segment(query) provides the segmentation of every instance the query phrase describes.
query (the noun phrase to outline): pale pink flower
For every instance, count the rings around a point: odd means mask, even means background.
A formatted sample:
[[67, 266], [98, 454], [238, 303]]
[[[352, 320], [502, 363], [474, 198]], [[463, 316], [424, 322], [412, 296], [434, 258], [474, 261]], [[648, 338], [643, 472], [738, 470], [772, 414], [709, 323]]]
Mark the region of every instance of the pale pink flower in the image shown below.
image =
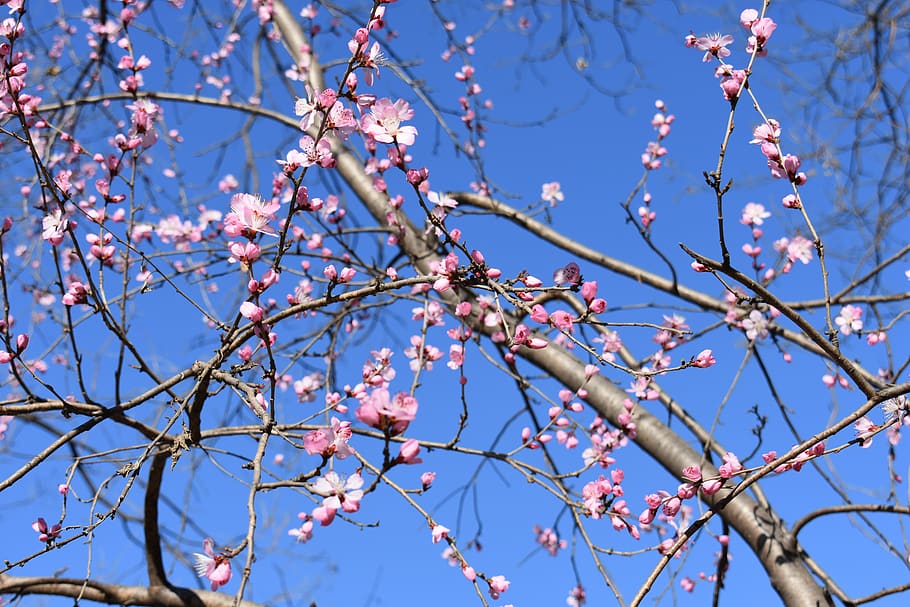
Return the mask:
[[328, 471], [313, 484], [312, 491], [316, 494], [324, 497], [323, 507], [336, 511], [340, 509], [349, 513], [358, 511], [363, 496], [362, 488], [364, 481], [359, 473], [355, 473], [344, 479], [335, 471]]
[[504, 576], [500, 575], [488, 578], [489, 592], [493, 599], [499, 599], [500, 594], [508, 590], [510, 583]]
[[777, 26], [775, 22], [769, 18], [765, 17], [756, 21], [752, 24], [750, 29], [753, 35], [749, 38], [746, 50], [750, 54], [754, 51], [758, 57], [763, 57], [768, 53], [764, 46], [775, 30]]
[[396, 436], [407, 430], [409, 424], [413, 421], [417, 411], [417, 399], [405, 392], [399, 392], [393, 399], [389, 395], [389, 391], [384, 388], [376, 388], [360, 402], [360, 407], [356, 410], [357, 419], [370, 426], [379, 430], [388, 430], [392, 436]]
[[714, 33], [695, 39], [695, 47], [699, 50], [705, 51], [703, 58], [703, 62], [709, 62], [714, 57], [721, 59], [730, 55], [732, 53], [725, 47], [734, 41], [733, 36], [728, 34], [722, 35], [718, 33]]
[[432, 542], [437, 543], [441, 540], [447, 538], [450, 531], [450, 529], [440, 524], [436, 524], [432, 529]]
[[420, 447], [419, 442], [415, 439], [409, 439], [400, 446], [399, 454], [396, 460], [396, 462], [408, 465], [422, 463], [423, 460], [417, 457], [420, 452]]
[[411, 119], [414, 113], [405, 100], [400, 99], [393, 104], [390, 99], [384, 98], [376, 101], [371, 109], [371, 113], [366, 115], [362, 118], [361, 125], [363, 131], [370, 135], [377, 141], [384, 143], [397, 143], [409, 146], [413, 144], [418, 133], [417, 129], [412, 126], [399, 126], [402, 121]]
[[258, 323], [262, 321], [265, 312], [258, 306], [252, 302], [248, 301], [240, 305], [240, 314], [254, 323]]
[[724, 453], [723, 459], [725, 463], [721, 465], [718, 469], [721, 477], [726, 479], [731, 477], [744, 469], [736, 455], [731, 452]]
[[874, 432], [880, 428], [867, 417], [863, 416], [854, 423], [853, 427], [858, 439], [860, 439], [860, 444], [861, 448], [866, 448], [871, 445]]
[[746, 331], [746, 337], [750, 340], [763, 339], [768, 336], [768, 328], [769, 322], [759, 310], [752, 310], [747, 318], [742, 321], [742, 326]]
[[[773, 118], [769, 118], [766, 123], [762, 123], [753, 129], [753, 138], [749, 143], [761, 145], [765, 143], [778, 144], [781, 132], [780, 123]], [[774, 155], [776, 155], [776, 145]]]
[[843, 335], [847, 336], [854, 332], [862, 331], [863, 326], [862, 316], [863, 312], [862, 307], [850, 305], [845, 305], [841, 310], [835, 321]]
[[214, 540], [208, 536], [203, 542], [204, 554], [200, 553], [194, 553], [195, 564], [194, 567], [198, 577], [206, 577], [211, 583], [211, 590], [215, 591], [220, 587], [228, 583], [231, 577], [231, 571], [230, 558], [222, 554], [215, 555], [214, 550]]
[[422, 487], [425, 489], [429, 488], [432, 484], [436, 477], [436, 473], [429, 471], [423, 473], [420, 478], [421, 478]]
[[566, 604], [570, 607], [582, 607], [586, 601], [586, 593], [584, 589], [581, 585], [577, 585], [570, 590], [569, 595], [566, 600]]
[[755, 22], [758, 21], [759, 15], [758, 11], [754, 9], [746, 9], [741, 12], [740, 17], [740, 22], [744, 29], [750, 29]]
[[882, 409], [885, 416], [885, 423], [890, 424], [903, 421], [910, 411], [910, 402], [905, 394], [895, 398], [882, 402]]
[[765, 219], [772, 215], [764, 209], [766, 208], [761, 204], [750, 202], [745, 205], [742, 212], [741, 223], [745, 225], [762, 225]]
[[305, 158], [305, 161], [301, 163], [301, 166], [306, 167], [317, 165], [324, 168], [332, 168], [335, 164], [335, 160], [332, 154], [331, 145], [329, 141], [323, 137], [317, 143], [310, 135], [305, 135], [300, 138], [298, 143]]
[[45, 216], [42, 221], [42, 238], [55, 246], [60, 244], [63, 240], [68, 225], [68, 221], [64, 216], [59, 208]]
[[693, 361], [693, 365], [699, 368], [707, 368], [716, 364], [716, 360], [713, 354], [711, 349], [705, 349], [698, 354]]
[[347, 421], [340, 421], [334, 416], [331, 421], [331, 427], [323, 428], [308, 432], [303, 438], [305, 452], [311, 455], [320, 454], [326, 457], [335, 456], [339, 459], [343, 459], [354, 453], [348, 442], [352, 436], [352, 432], [350, 428], [351, 422]]
[[302, 512], [298, 514], [298, 518], [300, 518], [304, 521], [299, 528], [293, 528], [288, 531], [288, 535], [295, 537], [297, 542], [305, 543], [312, 538], [313, 524], [313, 520], [305, 513]]
[[232, 196], [230, 205], [232, 212], [225, 216], [225, 232], [230, 236], [238, 236], [245, 230], [273, 235], [277, 235], [276, 230], [267, 224], [275, 218], [275, 214], [281, 206], [277, 201], [264, 202], [260, 196], [244, 193], [237, 193]]
[[559, 182], [554, 181], [542, 184], [541, 200], [549, 203], [551, 207], [555, 207], [560, 202], [564, 201], [564, 194], [561, 190], [561, 186]]

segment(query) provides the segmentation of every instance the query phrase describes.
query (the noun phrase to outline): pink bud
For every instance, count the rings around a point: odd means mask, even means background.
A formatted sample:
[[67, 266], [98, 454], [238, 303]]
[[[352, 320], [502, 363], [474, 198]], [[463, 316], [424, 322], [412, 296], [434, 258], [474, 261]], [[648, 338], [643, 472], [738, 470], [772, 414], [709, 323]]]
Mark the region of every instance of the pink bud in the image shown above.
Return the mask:
[[258, 323], [262, 320], [264, 313], [262, 309], [254, 303], [248, 301], [241, 304], [240, 309], [241, 315], [250, 320], [251, 322]]
[[474, 582], [476, 575], [475, 571], [472, 567], [468, 566], [464, 566], [462, 569], [462, 573], [467, 580], [471, 582]]
[[398, 462], [405, 464], [415, 464], [423, 461], [417, 457], [420, 451], [420, 445], [416, 439], [409, 439], [401, 445], [398, 457]]
[[29, 343], [29, 339], [28, 335], [24, 334], [19, 334], [16, 338], [17, 352], [21, 352], [25, 350]]
[[581, 285], [581, 293], [584, 300], [589, 304], [596, 297], [598, 286], [596, 281], [587, 281]]

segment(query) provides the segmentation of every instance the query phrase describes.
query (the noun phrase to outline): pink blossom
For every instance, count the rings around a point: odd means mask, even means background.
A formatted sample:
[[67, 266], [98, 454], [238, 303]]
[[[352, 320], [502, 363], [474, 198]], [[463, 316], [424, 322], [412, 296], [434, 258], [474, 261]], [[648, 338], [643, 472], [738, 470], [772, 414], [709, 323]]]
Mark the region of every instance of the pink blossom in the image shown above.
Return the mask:
[[566, 604], [570, 607], [582, 607], [586, 601], [586, 593], [581, 585], [577, 585], [570, 590], [569, 595], [566, 600]]
[[326, 457], [335, 456], [339, 459], [343, 459], [354, 453], [348, 442], [352, 436], [351, 426], [351, 421], [341, 421], [333, 417], [331, 421], [331, 427], [311, 431], [304, 435], [303, 441], [306, 452], [311, 455], [320, 454]]
[[731, 451], [724, 454], [723, 459], [725, 463], [720, 466], [719, 469], [720, 476], [725, 479], [731, 478], [731, 477], [744, 469], [737, 457]]
[[288, 531], [288, 535], [295, 537], [297, 542], [305, 543], [312, 538], [313, 525], [313, 520], [305, 513], [298, 513], [298, 518], [300, 518], [304, 521], [299, 528], [293, 528]]
[[198, 576], [207, 578], [211, 583], [211, 590], [215, 591], [220, 587], [225, 585], [231, 578], [232, 570], [231, 572], [230, 558], [223, 554], [214, 555], [214, 540], [209, 537], [203, 541], [204, 554], [200, 553], [194, 553], [195, 564], [194, 567]]
[[723, 481], [720, 479], [705, 480], [701, 485], [701, 489], [704, 494], [708, 495], [712, 495], [716, 493], [721, 489], [723, 485]]
[[715, 57], [719, 59], [729, 56], [732, 53], [725, 47], [734, 41], [733, 36], [728, 34], [724, 35], [718, 33], [714, 33], [695, 39], [695, 48], [704, 51], [703, 62], [708, 62]]
[[549, 322], [549, 316], [543, 306], [539, 304], [535, 304], [532, 308], [531, 313], [531, 319], [541, 324]]
[[364, 116], [361, 121], [361, 126], [364, 132], [370, 135], [377, 141], [384, 143], [391, 143], [395, 142], [408, 146], [413, 145], [417, 134], [417, 129], [412, 126], [400, 126], [401, 121], [412, 119], [414, 114], [407, 102], [401, 99], [393, 103], [387, 97], [376, 101], [371, 109], [371, 113]]
[[707, 368], [716, 364], [716, 360], [713, 354], [711, 349], [705, 349], [698, 354], [695, 358], [693, 363], [695, 367], [702, 368]]
[[550, 319], [557, 328], [564, 331], [571, 331], [573, 326], [573, 320], [571, 315], [567, 311], [561, 310], [557, 310], [550, 315]]
[[385, 388], [377, 388], [361, 401], [360, 407], [356, 411], [357, 418], [362, 422], [370, 426], [384, 431], [388, 429], [391, 435], [395, 436], [404, 432], [415, 417], [418, 406], [417, 400], [405, 392], [400, 392], [392, 399]]
[[49, 528], [44, 518], [40, 517], [32, 524], [33, 530], [38, 533], [38, 540], [45, 543], [53, 541], [60, 535], [62, 528], [60, 524], [56, 524], [50, 527]]
[[337, 510], [335, 509], [324, 506], [320, 506], [313, 509], [311, 515], [313, 519], [319, 522], [321, 526], [327, 526], [331, 524], [335, 517]]
[[503, 575], [499, 575], [488, 578], [489, 590], [490, 596], [494, 599], [499, 599], [500, 594], [508, 590], [510, 583]]
[[787, 194], [782, 200], [782, 206], [786, 208], [795, 209], [801, 208], [801, 204], [799, 200], [795, 194]]
[[864, 416], [854, 423], [853, 427], [858, 439], [860, 439], [860, 446], [865, 449], [871, 445], [874, 432], [879, 429], [879, 426], [875, 425], [868, 417]]
[[695, 581], [688, 577], [685, 577], [680, 581], [680, 585], [683, 590], [691, 593], [694, 589], [695, 585]]
[[746, 337], [750, 340], [763, 339], [767, 337], [769, 332], [768, 330], [769, 322], [759, 310], [752, 310], [747, 318], [742, 321], [742, 326], [746, 331]]
[[754, 51], [757, 56], [763, 57], [768, 53], [764, 46], [775, 30], [777, 26], [775, 22], [769, 18], [765, 17], [753, 22], [750, 29], [753, 35], [749, 39], [746, 51], [751, 54]]
[[740, 17], [740, 22], [744, 29], [750, 29], [754, 23], [758, 20], [759, 14], [757, 10], [753, 9], [746, 9], [741, 12]]
[[[772, 149], [768, 151], [773, 151], [772, 156], [777, 157], [776, 145], [779, 141], [781, 131], [780, 122], [770, 117], [766, 122], [756, 126], [753, 130], [753, 138], [749, 143], [762, 145], [766, 143], [772, 144]], [[766, 151], [763, 147], [763, 152]]]
[[579, 284], [582, 279], [579, 266], [575, 262], [571, 262], [555, 271], [553, 277], [554, 282], [558, 285], [567, 285], [574, 286]]
[[771, 216], [771, 214], [765, 210], [764, 206], [760, 204], [752, 202], [748, 202], [744, 207], [742, 213], [741, 222], [742, 224], [751, 226], [756, 225], [762, 225], [765, 219]]
[[433, 526], [431, 534], [433, 543], [437, 543], [441, 540], [448, 537], [450, 530], [451, 529], [439, 524]]
[[564, 195], [561, 189], [560, 182], [555, 182], [544, 183], [542, 186], [541, 198], [544, 202], [548, 202], [552, 208], [558, 205], [556, 203], [564, 201]]
[[305, 135], [300, 138], [298, 143], [305, 158], [301, 163], [301, 166], [306, 167], [317, 165], [323, 168], [332, 168], [335, 164], [335, 160], [332, 154], [331, 143], [325, 138], [321, 138], [317, 143], [310, 135]]
[[409, 465], [413, 464], [422, 463], [423, 460], [417, 457], [420, 452], [420, 447], [419, 442], [415, 439], [409, 439], [400, 446], [399, 454], [396, 460], [396, 462]]
[[264, 310], [252, 302], [248, 301], [240, 305], [240, 314], [254, 323], [258, 323], [261, 322], [264, 316]]
[[420, 477], [423, 489], [429, 488], [432, 484], [436, 477], [436, 473], [428, 471], [423, 473]]
[[312, 489], [313, 493], [324, 497], [323, 507], [336, 511], [340, 509], [349, 513], [358, 511], [363, 495], [362, 487], [365, 482], [359, 473], [355, 473], [344, 479], [335, 471], [328, 471], [313, 484]]
[[683, 469], [682, 476], [690, 481], [695, 482], [699, 482], [702, 478], [702, 473], [699, 466], [693, 465], [694, 466], [689, 466]]
[[60, 244], [63, 240], [65, 232], [68, 226], [68, 221], [63, 215], [59, 208], [54, 210], [51, 214], [45, 216], [42, 221], [42, 238], [55, 246]]
[[854, 332], [862, 331], [863, 327], [862, 315], [863, 311], [860, 306], [846, 305], [841, 308], [840, 312], [835, 321], [843, 335], [847, 336]]
[[246, 230], [253, 233], [258, 232], [277, 236], [276, 230], [267, 224], [275, 218], [275, 214], [281, 205], [276, 201], [264, 202], [260, 196], [243, 193], [237, 193], [232, 196], [230, 205], [232, 212], [225, 216], [225, 232], [230, 236], [239, 236]]

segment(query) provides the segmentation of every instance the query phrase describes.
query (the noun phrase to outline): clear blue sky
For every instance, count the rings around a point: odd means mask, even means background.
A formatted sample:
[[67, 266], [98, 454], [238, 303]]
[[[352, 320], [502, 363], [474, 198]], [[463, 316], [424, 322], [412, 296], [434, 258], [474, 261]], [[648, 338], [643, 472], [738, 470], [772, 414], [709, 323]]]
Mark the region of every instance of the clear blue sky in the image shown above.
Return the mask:
[[[432, 4], [456, 24], [455, 38], [481, 30], [472, 60], [484, 97], [494, 101], [488, 116], [484, 169], [507, 202], [519, 208], [537, 202], [543, 182], [560, 181], [567, 200], [552, 211], [552, 224], [575, 240], [658, 272], [665, 268], [627, 223], [620, 205], [642, 175], [640, 155], [655, 134], [650, 124], [657, 98], [676, 116], [663, 168], [648, 177], [657, 218], [653, 238], [672, 261], [686, 284], [719, 296], [721, 287], [706, 275], [693, 275], [677, 242], [718, 258], [714, 200], [701, 175], [715, 165], [728, 111], [710, 65], [681, 43], [686, 33], [734, 33], [731, 61], [739, 67], [746, 58], [738, 14], [748, 5], [659, 2], [622, 15], [626, 52], [609, 19], [589, 23], [588, 39], [597, 46], [582, 73], [619, 96], [604, 95], [579, 76], [581, 34], [574, 28], [551, 60], [529, 60], [555, 44], [558, 10], [519, 7], [485, 31], [491, 14], [477, 2]], [[300, 546], [286, 532], [312, 503], [286, 489], [261, 496], [259, 539], [261, 551], [247, 597], [270, 605], [381, 606], [431, 603], [440, 607], [479, 604], [470, 585], [441, 558], [422, 519], [389, 490], [369, 494], [354, 519], [368, 528], [337, 522]], [[394, 481], [416, 488], [421, 471], [433, 469], [439, 474], [435, 487], [417, 500], [462, 543], [476, 537], [483, 548], [466, 552], [477, 570], [511, 579], [512, 588], [492, 605], [562, 605], [578, 570], [592, 606], [612, 602], [581, 543], [573, 548], [569, 518], [556, 503], [503, 466], [436, 452], [424, 455], [425, 464], [393, 471]], [[824, 3], [776, 3], [769, 14], [780, 24], [751, 81], [766, 113], [782, 121], [784, 150], [811, 158], [819, 128], [837, 124], [804, 93], [819, 77], [816, 63], [781, 64], [805, 44], [795, 20], [809, 17], [817, 28], [849, 23], [846, 15]], [[208, 534], [221, 545], [237, 545], [246, 530], [246, 488], [225, 473], [248, 478], [235, 459], [214, 454], [216, 466], [197, 451], [186, 455], [166, 474], [165, 491], [175, 510], [162, 507], [167, 541], [188, 559]], [[239, 176], [244, 191], [253, 187], [243, 176], [241, 142], [195, 155], [241, 127], [243, 116], [214, 110], [164, 105], [168, 127], [178, 128], [185, 142], [174, 149], [181, 171], [180, 188], [159, 176], [170, 159], [162, 147], [153, 155], [162, 166], [149, 171], [151, 185], [142, 193], [165, 213], [178, 195], [227, 213], [229, 199], [214, 186], [227, 172]], [[738, 247], [752, 239], [737, 218], [745, 202], [761, 202], [771, 211], [763, 244], [794, 233], [800, 219], [779, 206], [785, 184], [772, 180], [756, 147], [746, 145], [760, 119], [745, 100], [739, 111], [725, 173], [736, 185], [727, 198], [728, 237], [736, 264], [748, 265]], [[802, 539], [807, 550], [850, 594], [863, 595], [907, 579], [906, 560], [887, 553], [843, 517], [811, 523]], [[216, 345], [195, 310], [160, 290], [138, 297], [132, 332], [164, 375], [208, 356]], [[393, 48], [415, 77], [426, 79], [440, 108], [454, 110], [461, 85], [453, 76], [462, 63], [439, 58], [447, 44], [427, 3], [399, 2], [388, 6], [388, 22], [400, 34]], [[860, 404], [858, 392], [830, 392], [821, 386], [824, 364], [794, 349], [794, 363], [785, 365], [771, 343], [760, 348], [804, 437]], [[56, 484], [63, 482], [68, 456], [61, 451], [47, 467], [0, 496], [0, 521], [6, 533], [1, 558], [15, 560], [40, 546], [29, 526], [34, 517], [59, 518]], [[516, 445], [524, 420], [506, 422], [523, 407], [514, 387], [473, 352], [467, 366], [471, 418], [462, 444], [488, 448], [502, 429], [504, 445]], [[706, 426], [737, 372], [745, 341], [739, 333], [717, 332], [674, 355], [687, 358], [710, 346], [719, 357], [716, 367], [670, 376], [660, 383]], [[523, 269], [544, 279], [573, 259], [500, 221], [466, 216], [457, 220], [473, 246], [510, 276]], [[376, 92], [411, 101], [420, 135], [411, 151], [417, 164], [430, 166], [433, 190], [464, 191], [477, 176], [408, 87], [385, 69]], [[743, 458], [755, 448], [753, 405], [770, 418], [760, 451], [788, 449], [794, 442], [755, 369], [734, 391], [719, 420], [719, 439]], [[97, 579], [142, 584], [145, 578], [141, 547], [141, 498], [135, 491], [119, 518], [100, 527], [93, 544], [91, 572]], [[669, 301], [624, 279], [582, 265], [585, 278], [597, 280], [610, 305], [609, 320], [660, 323], [664, 313], [683, 313], [697, 332], [714, 320], [691, 310], [641, 306]], [[851, 449], [821, 466], [860, 501], [883, 501], [888, 493], [887, 440], [880, 436], [868, 450]], [[416, 392], [422, 408], [407, 435], [445, 441], [459, 413], [457, 377], [441, 360]], [[410, 387], [403, 350], [416, 327], [405, 304], [383, 314], [383, 329], [361, 337], [338, 367], [338, 383], [355, 383], [368, 351], [392, 342], [399, 371], [393, 391]], [[709, 605], [713, 585], [700, 581], [691, 597], [680, 590], [679, 579], [711, 572], [716, 540], [704, 536], [661, 576], [647, 603]], [[819, 505], [841, 503], [809, 467], [802, 472], [769, 479], [763, 486], [777, 511], [790, 523]], [[776, 605], [776, 597], [750, 551], [735, 537], [724, 603]], [[631, 511], [641, 512], [644, 494], [678, 485], [633, 446], [616, 453]], [[0, 476], [4, 477], [54, 436], [15, 421], [6, 442], [0, 442]], [[84, 576], [87, 547], [73, 544], [11, 574]], [[254, 131], [259, 191], [267, 193], [280, 140], [294, 141], [296, 133], [265, 124]], [[861, 247], [851, 228], [829, 229], [834, 290], [848, 283]], [[655, 552], [630, 558], [606, 558], [607, 567], [628, 601], [658, 559]], [[840, 183], [836, 174], [816, 159], [803, 161], [811, 180], [802, 193], [821, 218]], [[818, 263], [796, 267], [780, 287], [787, 298], [819, 297]], [[86, 336], [87, 358], [103, 391], [109, 389], [113, 340]], [[603, 522], [587, 526], [601, 547], [635, 551], [658, 543], [652, 533], [636, 543]], [[277, 81], [264, 94], [265, 106], [292, 115], [294, 95], [305, 94], [300, 84]], [[212, 399], [209, 423], [254, 423], [237, 399]], [[553, 559], [534, 544], [533, 525], [556, 526], [571, 546]], [[240, 283], [227, 276], [210, 300], [225, 317], [240, 304]], [[184, 64], [167, 84], [151, 71], [146, 85], [190, 93], [195, 78]], [[885, 364], [883, 347], [874, 352], [857, 340], [844, 348], [872, 369]], [[337, 39], [325, 32], [322, 61], [338, 58], [351, 25], [344, 20]], [[194, 585], [191, 568], [167, 553], [164, 559], [174, 584]], [[642, 357], [653, 350], [650, 330], [624, 331], [623, 338]], [[288, 458], [278, 472], [290, 475], [307, 469], [312, 463], [275, 443], [274, 448]], [[160, 31], [175, 39], [182, 14], [160, 4]], [[904, 531], [894, 518], [877, 518], [886, 537], [906, 550]], [[12, 307], [23, 324], [41, 307], [16, 291]], [[100, 448], [123, 443], [122, 430], [100, 430], [89, 438]], [[89, 506], [69, 500], [67, 524], [82, 524], [90, 518]], [[236, 99], [248, 96], [249, 72], [243, 67], [232, 70]], [[214, 37], [197, 31], [191, 45], [204, 53], [217, 49]], [[163, 62], [158, 45], [143, 35], [137, 52]], [[219, 449], [250, 450], [248, 439], [218, 442]], [[899, 359], [906, 330], [899, 327], [889, 336]], [[52, 9], [33, 3], [32, 20], [44, 22]], [[907, 476], [908, 463], [899, 446], [894, 470]], [[32, 348], [51, 344], [57, 335], [38, 332]], [[540, 388], [553, 399], [559, 386], [541, 378]], [[294, 285], [288, 275], [275, 293], [279, 301]], [[179, 529], [178, 513], [186, 507], [193, 524]], [[894, 284], [903, 279], [904, 263], [886, 275]], [[557, 457], [579, 462], [580, 453], [556, 449]], [[349, 199], [350, 213], [366, 222], [366, 215]], [[434, 344], [447, 350], [448, 340], [437, 330]], [[22, 604], [65, 604], [58, 600], [28, 600]], [[310, 192], [332, 193], [325, 184], [313, 184]], [[528, 32], [518, 26], [522, 15], [532, 20]], [[374, 448], [355, 439], [354, 446], [368, 454]], [[118, 495], [121, 479], [115, 479], [108, 497]], [[283, 407], [298, 407], [290, 390]], [[201, 467], [188, 486], [191, 462]], [[448, 116], [455, 131], [463, 135], [458, 119]], [[63, 391], [77, 390], [70, 377]], [[878, 604], [904, 604], [895, 597]], [[200, 93], [218, 95], [209, 85]], [[629, 378], [612, 376], [625, 387]]]

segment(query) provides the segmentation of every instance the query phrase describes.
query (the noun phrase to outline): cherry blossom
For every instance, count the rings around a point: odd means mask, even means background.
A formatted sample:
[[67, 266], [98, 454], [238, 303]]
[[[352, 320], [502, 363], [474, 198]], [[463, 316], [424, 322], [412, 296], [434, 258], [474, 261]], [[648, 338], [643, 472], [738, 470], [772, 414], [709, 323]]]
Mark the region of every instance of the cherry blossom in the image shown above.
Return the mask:
[[750, 29], [753, 35], [749, 37], [746, 52], [750, 53], [755, 52], [756, 56], [763, 57], [767, 55], [767, 50], [764, 46], [775, 30], [777, 25], [772, 19], [765, 17], [752, 22]]
[[762, 313], [758, 310], [752, 310], [747, 317], [742, 322], [742, 326], [746, 331], [746, 337], [753, 342], [757, 339], [765, 339], [768, 335], [768, 321]]
[[323, 507], [336, 511], [340, 509], [349, 513], [358, 511], [363, 495], [361, 488], [365, 482], [359, 473], [355, 473], [344, 479], [336, 471], [328, 471], [312, 485], [312, 491], [316, 494], [324, 497]]
[[866, 448], [870, 446], [872, 442], [873, 434], [880, 428], [872, 422], [868, 417], [864, 416], [855, 422], [853, 426], [860, 443], [861, 448]]
[[376, 101], [371, 109], [371, 113], [364, 116], [361, 121], [361, 127], [365, 133], [369, 134], [377, 141], [384, 143], [397, 143], [408, 146], [413, 145], [418, 132], [415, 126], [400, 126], [401, 121], [413, 119], [414, 112], [405, 100], [400, 99], [393, 103], [387, 97]]
[[498, 599], [501, 593], [506, 592], [510, 586], [510, 582], [503, 575], [499, 575], [488, 578], [489, 590], [490, 596], [494, 599]]
[[55, 246], [59, 245], [63, 240], [65, 232], [68, 226], [68, 221], [63, 215], [59, 207], [42, 219], [42, 238]]
[[41, 516], [36, 521], [32, 523], [32, 527], [35, 532], [38, 533], [38, 540], [46, 543], [51, 542], [59, 536], [62, 530], [62, 526], [59, 524], [55, 524], [49, 528], [46, 522]]
[[713, 58], [723, 59], [731, 54], [730, 50], [724, 47], [734, 42], [733, 36], [728, 34], [722, 35], [719, 33], [713, 33], [696, 39], [694, 43], [696, 49], [704, 51], [703, 62], [709, 62]]
[[303, 520], [303, 522], [299, 528], [293, 528], [288, 531], [288, 535], [295, 537], [297, 542], [301, 543], [305, 543], [312, 538], [313, 525], [313, 520], [306, 513], [300, 512], [297, 517]]
[[347, 443], [352, 438], [351, 421], [340, 421], [332, 416], [330, 427], [310, 431], [304, 437], [303, 441], [305, 451], [311, 455], [320, 454], [326, 457], [334, 456], [342, 460], [355, 452]]
[[214, 540], [208, 536], [203, 542], [204, 553], [194, 553], [195, 564], [194, 567], [198, 577], [206, 577], [210, 582], [211, 591], [215, 591], [220, 587], [225, 585], [230, 581], [232, 572], [231, 569], [230, 558], [223, 554], [214, 554]]
[[764, 205], [752, 202], [745, 204], [742, 213], [741, 223], [748, 226], [757, 225], [762, 225], [765, 219], [771, 216], [771, 214], [765, 210]]
[[395, 461], [398, 463], [410, 465], [415, 464], [422, 463], [423, 460], [417, 457], [420, 452], [420, 447], [419, 442], [415, 439], [409, 439], [400, 446], [399, 454]]
[[271, 235], [277, 235], [277, 231], [267, 224], [274, 219], [280, 205], [277, 201], [264, 202], [260, 196], [244, 193], [237, 193], [232, 196], [230, 204], [232, 211], [225, 216], [224, 232], [230, 236], [239, 236], [245, 231], [263, 233]]
[[846, 305], [841, 308], [839, 315], [835, 318], [835, 322], [843, 335], [847, 336], [854, 332], [862, 331], [863, 327], [862, 315], [863, 311], [860, 306]]
[[552, 207], [556, 207], [558, 203], [564, 201], [564, 195], [561, 190], [561, 186], [559, 182], [554, 181], [542, 184], [541, 200], [548, 203]]
[[586, 593], [584, 589], [581, 585], [577, 585], [570, 590], [565, 603], [570, 607], [582, 607], [586, 602]]
[[450, 533], [450, 529], [440, 524], [437, 524], [433, 526], [431, 534], [433, 543], [437, 543], [441, 540], [447, 538], [449, 533]]
[[397, 393], [394, 398], [390, 397], [388, 390], [381, 388], [377, 388], [361, 401], [360, 407], [356, 411], [357, 418], [362, 422], [372, 427], [382, 430], [388, 429], [391, 435], [395, 436], [404, 432], [415, 417], [418, 406], [417, 400], [412, 396], [403, 392]]
[[891, 424], [898, 422], [902, 422], [906, 416], [910, 413], [910, 401], [906, 395], [902, 395], [895, 398], [882, 402], [882, 409], [885, 416], [885, 424]]
[[717, 363], [711, 349], [704, 349], [693, 360], [693, 366], [700, 368], [707, 368]]

